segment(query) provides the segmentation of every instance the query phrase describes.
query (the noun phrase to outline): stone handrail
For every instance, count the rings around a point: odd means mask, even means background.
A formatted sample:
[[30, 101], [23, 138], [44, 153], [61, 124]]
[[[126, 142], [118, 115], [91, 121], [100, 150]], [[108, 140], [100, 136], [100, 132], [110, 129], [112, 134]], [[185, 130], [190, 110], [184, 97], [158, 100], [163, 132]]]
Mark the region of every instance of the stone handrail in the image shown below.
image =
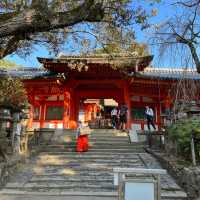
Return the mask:
[[113, 171], [115, 173], [123, 173], [127, 174], [130, 173], [145, 174], [153, 174], [157, 175], [166, 174], [166, 170], [162, 169], [151, 169], [135, 168], [114, 168]]

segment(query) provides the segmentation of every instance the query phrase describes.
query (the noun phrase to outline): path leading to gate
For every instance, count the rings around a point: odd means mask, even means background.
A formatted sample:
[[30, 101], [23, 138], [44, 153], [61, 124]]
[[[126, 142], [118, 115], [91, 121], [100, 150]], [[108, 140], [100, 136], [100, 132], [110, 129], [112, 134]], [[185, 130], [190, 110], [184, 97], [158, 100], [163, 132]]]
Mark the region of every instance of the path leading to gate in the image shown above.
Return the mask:
[[[39, 155], [30, 159], [30, 162], [20, 168], [15, 177], [12, 177], [4, 188], [0, 192], [0, 200], [37, 200], [41, 199], [46, 200], [65, 200], [113, 200], [117, 200], [117, 189], [113, 184], [113, 174], [112, 169], [115, 167], [153, 168], [161, 168], [160, 164], [149, 154], [144, 152], [142, 143], [130, 144], [128, 135], [114, 130], [101, 129], [92, 131], [90, 138], [90, 148], [88, 152], [82, 153], [75, 152], [75, 138], [73, 132], [66, 131], [63, 133], [58, 131], [52, 139], [52, 143], [48, 145], [43, 144], [43, 149]], [[162, 199], [177, 200], [184, 200], [186, 195], [182, 189], [176, 184], [174, 179], [168, 174], [161, 177]]]

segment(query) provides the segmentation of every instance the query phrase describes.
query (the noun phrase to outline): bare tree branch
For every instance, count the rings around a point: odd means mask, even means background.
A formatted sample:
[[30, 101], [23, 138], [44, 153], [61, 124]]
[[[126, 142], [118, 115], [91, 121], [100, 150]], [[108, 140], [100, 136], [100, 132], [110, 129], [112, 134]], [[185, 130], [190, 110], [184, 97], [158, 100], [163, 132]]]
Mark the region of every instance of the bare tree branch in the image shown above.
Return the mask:
[[192, 7], [198, 6], [200, 4], [200, 0], [196, 0], [193, 2], [190, 1], [192, 0], [183, 2], [180, 1], [175, 4], [179, 4], [183, 6], [191, 8]]
[[[166, 47], [171, 47], [175, 45], [177, 47], [172, 49], [173, 52], [178, 51], [186, 51], [183, 49], [183, 45], [188, 48], [194, 63], [196, 67], [197, 72], [200, 73], [200, 58], [197, 52], [199, 47], [196, 45], [200, 43], [200, 27], [198, 23], [200, 19], [198, 12], [200, 4], [200, 0], [199, 0], [192, 3], [191, 1], [182, 1], [176, 2], [179, 4], [185, 7], [186, 10], [185, 10], [184, 14], [180, 14], [172, 18], [163, 26], [155, 32], [155, 36], [151, 38], [154, 42], [160, 44], [160, 47], [165, 49], [165, 53], [166, 51]], [[179, 55], [180, 58], [183, 58], [183, 55]], [[193, 7], [192, 9], [187, 7], [191, 7], [189, 6]]]

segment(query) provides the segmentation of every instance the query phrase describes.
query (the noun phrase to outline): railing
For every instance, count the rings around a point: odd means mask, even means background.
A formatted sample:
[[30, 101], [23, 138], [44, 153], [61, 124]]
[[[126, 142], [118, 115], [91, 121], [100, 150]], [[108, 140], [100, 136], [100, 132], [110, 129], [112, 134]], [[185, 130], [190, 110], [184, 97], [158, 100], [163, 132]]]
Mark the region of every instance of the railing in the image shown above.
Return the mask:
[[138, 135], [145, 135], [147, 137], [147, 141], [149, 148], [157, 146], [162, 149], [163, 147], [164, 149], [165, 135], [165, 131], [158, 131], [160, 130], [156, 131], [140, 130], [138, 130], [136, 131]]
[[112, 127], [111, 123], [111, 119], [106, 119], [100, 118], [102, 119], [96, 119], [89, 122], [89, 126], [92, 128], [101, 128], [99, 129], [104, 128], [111, 128]]
[[22, 135], [21, 134], [20, 148], [22, 152], [27, 152], [28, 150], [32, 150], [34, 146], [39, 146], [42, 142], [46, 144], [50, 143], [52, 137], [55, 131], [54, 129], [50, 130], [51, 129], [33, 129], [35, 130], [27, 131], [26, 132], [26, 133]]
[[29, 150], [31, 150], [33, 146], [35, 146], [39, 145], [39, 142], [40, 132], [39, 132], [35, 130], [30, 130], [32, 131], [27, 131], [23, 134], [20, 137], [20, 151], [25, 153], [26, 152]]

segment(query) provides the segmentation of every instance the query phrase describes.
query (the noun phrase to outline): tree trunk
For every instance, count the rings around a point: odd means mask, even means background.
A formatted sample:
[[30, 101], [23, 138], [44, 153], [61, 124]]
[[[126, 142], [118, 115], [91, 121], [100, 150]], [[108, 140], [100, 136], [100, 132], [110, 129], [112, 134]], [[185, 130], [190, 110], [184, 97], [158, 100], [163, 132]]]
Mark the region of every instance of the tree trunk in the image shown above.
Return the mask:
[[44, 32], [55, 29], [67, 27], [77, 24], [84, 21], [91, 22], [99, 22], [103, 20], [105, 11], [101, 4], [95, 1], [91, 0], [85, 0], [82, 4], [71, 10], [60, 12], [56, 12], [52, 10], [45, 10], [41, 7], [35, 8], [36, 7], [27, 9], [15, 16], [8, 19], [10, 20], [0, 21], [0, 38], [17, 35], [28, 35], [32, 33], [40, 32]]
[[188, 45], [190, 49], [192, 56], [193, 59], [195, 63], [196, 67], [198, 73], [200, 73], [200, 61], [196, 51], [196, 49], [192, 43], [189, 43]]

